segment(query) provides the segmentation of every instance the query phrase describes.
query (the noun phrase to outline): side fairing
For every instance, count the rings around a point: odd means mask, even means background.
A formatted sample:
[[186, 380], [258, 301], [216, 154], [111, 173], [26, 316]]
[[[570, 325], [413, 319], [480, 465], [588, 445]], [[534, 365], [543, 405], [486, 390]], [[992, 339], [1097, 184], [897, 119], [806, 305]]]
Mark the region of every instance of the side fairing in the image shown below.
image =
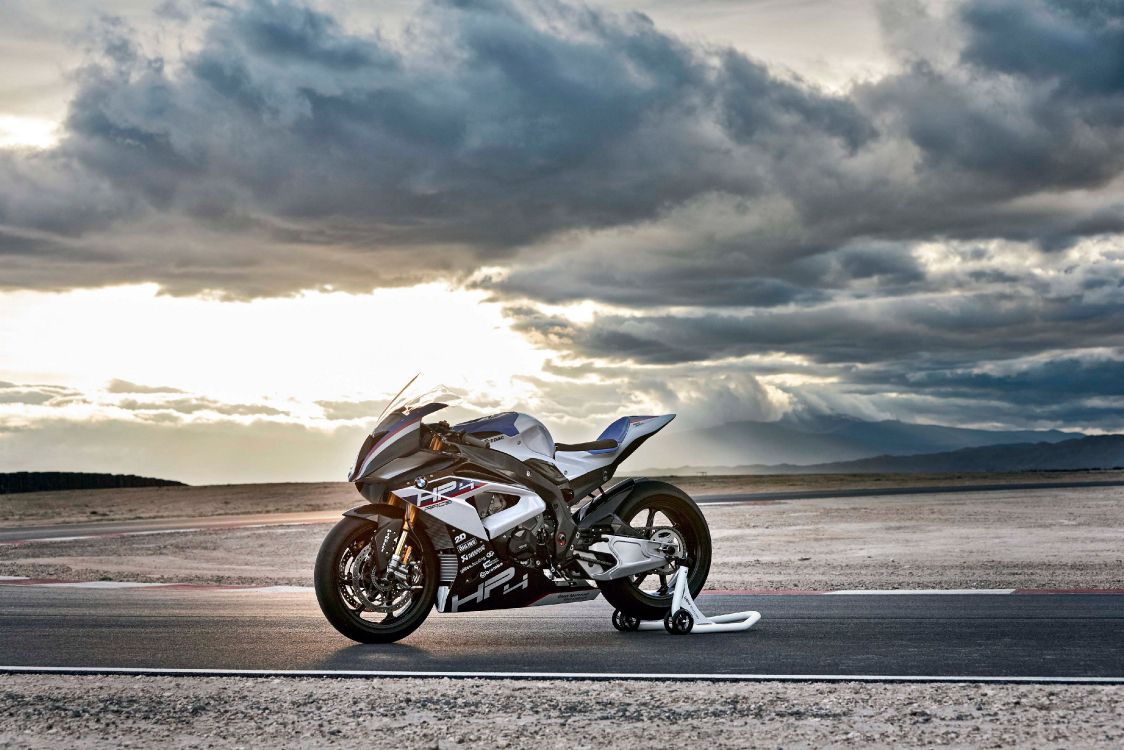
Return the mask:
[[[431, 486], [421, 487], [412, 486], [395, 490], [396, 495], [448, 525], [481, 539], [492, 539], [541, 514], [546, 510], [546, 504], [537, 494], [525, 487], [454, 476], [450, 476], [434, 481]], [[472, 501], [477, 495], [494, 494], [518, 497], [517, 501], [510, 507], [482, 519], [476, 506]]]

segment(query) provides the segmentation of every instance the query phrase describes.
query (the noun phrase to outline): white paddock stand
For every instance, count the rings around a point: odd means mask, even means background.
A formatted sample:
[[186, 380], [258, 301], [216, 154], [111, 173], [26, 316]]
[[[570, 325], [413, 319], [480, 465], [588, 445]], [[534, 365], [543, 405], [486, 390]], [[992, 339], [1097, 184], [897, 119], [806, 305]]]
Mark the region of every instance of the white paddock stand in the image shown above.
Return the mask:
[[757, 623], [761, 616], [757, 611], [746, 611], [708, 617], [699, 610], [690, 592], [687, 581], [689, 571], [684, 567], [680, 567], [675, 574], [672, 604], [670, 612], [662, 623], [658, 621], [642, 621], [637, 618], [626, 615], [619, 610], [614, 611], [612, 620], [615, 628], [622, 631], [653, 630], [665, 629], [672, 634], [739, 632], [747, 630]]

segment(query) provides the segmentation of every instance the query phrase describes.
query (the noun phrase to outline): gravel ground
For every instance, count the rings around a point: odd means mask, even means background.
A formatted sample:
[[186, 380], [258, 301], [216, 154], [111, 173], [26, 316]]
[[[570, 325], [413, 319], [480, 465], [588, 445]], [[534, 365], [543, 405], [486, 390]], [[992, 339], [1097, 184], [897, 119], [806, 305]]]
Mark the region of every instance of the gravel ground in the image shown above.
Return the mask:
[[708, 587], [761, 589], [786, 588], [809, 590], [908, 588], [1124, 588], [1124, 487], [803, 500], [744, 506], [731, 505], [704, 508], [712, 529], [716, 562], [708, 580]]
[[[362, 500], [352, 485], [344, 482], [285, 483], [117, 489], [28, 493], [0, 495], [0, 523], [7, 525], [84, 522], [89, 521], [196, 517], [221, 515], [340, 510], [359, 504]], [[1044, 472], [1002, 474], [959, 473], [927, 474], [775, 475], [691, 476], [662, 477], [692, 494], [717, 494], [743, 492], [757, 492], [1003, 483], [1124, 480], [1124, 471]]]
[[848, 683], [679, 683], [441, 680], [361, 680], [40, 676], [1, 676], [0, 681], [0, 747], [252, 747], [265, 745], [422, 748], [599, 748], [609, 746], [653, 746], [671, 735], [679, 747], [689, 743], [715, 748], [752, 747], [956, 747], [1117, 748], [1124, 742], [1124, 688], [1107, 686], [907, 685]]
[[0, 521], [8, 526], [84, 522], [93, 521], [173, 518], [346, 509], [358, 504], [362, 499], [351, 484], [340, 482], [324, 483], [290, 483], [138, 488], [28, 493], [0, 495]]
[[[714, 538], [714, 562], [707, 587], [721, 589], [980, 588], [1124, 588], [1124, 488], [1075, 489], [780, 501], [704, 507]], [[329, 524], [165, 534], [0, 546], [0, 574], [87, 580], [183, 581], [209, 583], [310, 585], [314, 557]]]

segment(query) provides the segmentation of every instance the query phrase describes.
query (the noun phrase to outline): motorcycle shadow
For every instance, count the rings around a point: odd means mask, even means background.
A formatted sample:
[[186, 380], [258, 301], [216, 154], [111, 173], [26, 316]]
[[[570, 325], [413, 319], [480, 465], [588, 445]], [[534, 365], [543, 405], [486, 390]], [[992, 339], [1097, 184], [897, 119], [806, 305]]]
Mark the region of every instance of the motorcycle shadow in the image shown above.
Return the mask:
[[316, 662], [315, 668], [329, 670], [366, 670], [389, 669], [400, 667], [405, 663], [412, 665], [431, 661], [432, 657], [427, 649], [398, 642], [383, 644], [353, 644], [339, 648], [330, 655]]

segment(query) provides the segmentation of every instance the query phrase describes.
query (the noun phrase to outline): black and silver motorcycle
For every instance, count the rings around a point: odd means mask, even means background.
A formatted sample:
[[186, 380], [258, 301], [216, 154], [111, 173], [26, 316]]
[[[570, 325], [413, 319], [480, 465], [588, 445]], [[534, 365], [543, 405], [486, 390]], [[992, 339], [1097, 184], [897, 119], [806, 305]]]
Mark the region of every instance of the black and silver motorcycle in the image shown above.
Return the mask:
[[671, 607], [673, 575], [686, 565], [691, 595], [697, 595], [706, 581], [711, 562], [711, 539], [705, 518], [690, 496], [668, 482], [628, 478], [606, 488], [619, 465], [642, 443], [669, 423], [675, 415], [620, 417], [595, 440], [573, 444], [555, 443], [544, 424], [528, 414], [507, 412], [454, 425], [422, 420], [451, 404], [453, 396], [441, 389], [412, 397], [409, 384], [387, 407], [363, 444], [349, 478], [368, 503], [347, 511], [323, 542], [315, 566], [315, 588], [322, 611], [336, 629], [353, 640], [369, 643], [395, 642], [418, 628], [434, 606], [443, 613], [584, 601], [602, 594], [616, 608], [612, 623], [621, 630], [635, 630], [640, 621], [666, 618]]

